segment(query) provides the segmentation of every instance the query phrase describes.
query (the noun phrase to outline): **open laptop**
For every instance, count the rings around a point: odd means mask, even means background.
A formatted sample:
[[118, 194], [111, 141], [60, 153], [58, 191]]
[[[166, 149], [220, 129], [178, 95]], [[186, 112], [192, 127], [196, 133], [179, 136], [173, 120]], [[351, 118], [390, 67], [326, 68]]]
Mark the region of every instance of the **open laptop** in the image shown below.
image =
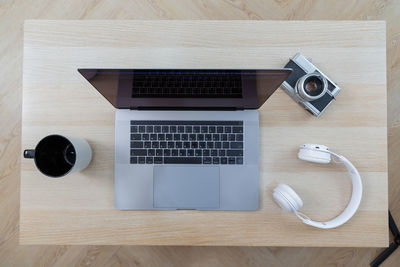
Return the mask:
[[259, 118], [258, 109], [273, 93], [291, 73], [291, 69], [258, 70], [206, 69], [77, 69], [117, 110], [115, 122], [115, 208], [123, 210], [183, 209], [214, 210], [257, 210], [259, 206]]

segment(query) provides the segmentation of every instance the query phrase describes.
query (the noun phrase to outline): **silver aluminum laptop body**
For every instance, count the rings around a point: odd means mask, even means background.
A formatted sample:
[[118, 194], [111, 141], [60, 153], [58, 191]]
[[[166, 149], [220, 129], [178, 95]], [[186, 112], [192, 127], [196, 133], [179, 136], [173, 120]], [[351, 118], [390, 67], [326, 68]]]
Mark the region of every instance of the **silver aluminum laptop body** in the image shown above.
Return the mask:
[[[259, 206], [259, 170], [258, 166], [259, 156], [259, 123], [257, 110], [231, 111], [154, 111], [116, 110], [115, 131], [115, 208], [120, 209], [188, 209], [223, 210], [257, 210]], [[233, 121], [242, 120], [244, 125], [244, 165], [200, 165], [190, 164], [164, 165], [130, 164], [130, 147], [129, 143], [130, 137], [130, 120], [200, 120]], [[191, 185], [183, 184], [172, 177], [171, 182], [164, 184], [159, 181], [170, 177], [154, 176], [159, 172], [165, 172], [169, 169], [174, 169], [174, 173], [178, 169], [182, 169], [178, 176], [188, 179], [195, 175]], [[204, 188], [200, 185], [207, 182]], [[206, 172], [212, 168], [212, 172]]]
[[[165, 90], [164, 86], [170, 86], [170, 80], [157, 80], [158, 83], [147, 81], [143, 75], [151, 72], [152, 76], [160, 74], [190, 75], [195, 82], [197, 75], [209, 75], [222, 70], [129, 70], [107, 69], [77, 69], [116, 109], [115, 128], [115, 208], [122, 210], [165, 210], [186, 209], [209, 210], [257, 210], [259, 206], [259, 114], [258, 109], [291, 73], [291, 69], [263, 70], [223, 70], [223, 75], [236, 75], [236, 78], [229, 76], [227, 83], [229, 91], [228, 96], [223, 95], [213, 96], [211, 90], [202, 88], [201, 94], [194, 96], [194, 90], [187, 95], [184, 86]], [[223, 164], [221, 159], [205, 162], [205, 158], [194, 164], [176, 164], [168, 157], [163, 157], [163, 161], [156, 163], [156, 157], [149, 157], [151, 161], [147, 163], [147, 157], [136, 157], [138, 152], [151, 153], [143, 147], [144, 141], [135, 141], [137, 137], [144, 138], [149, 145], [154, 145], [145, 131], [132, 133], [132, 124], [150, 122], [166, 123], [173, 120], [177, 123], [208, 123], [212, 125], [223, 122], [226, 124], [239, 123], [242, 127], [240, 135], [243, 140], [239, 157], [233, 157], [233, 164], [229, 161]], [[141, 87], [150, 87], [155, 84], [159, 91], [170, 95], [151, 95], [152, 91]], [[226, 77], [211, 84], [217, 86], [224, 83]], [[231, 89], [239, 79], [239, 91]], [[179, 161], [186, 157], [179, 155], [174, 159]], [[212, 126], [204, 126], [211, 131]], [[210, 83], [202, 83], [202, 87]], [[138, 131], [135, 125], [133, 131]], [[150, 126], [150, 131], [156, 127]], [[184, 134], [178, 134], [179, 139]], [[131, 149], [137, 146], [141, 149]], [[228, 147], [234, 145], [230, 142]]]

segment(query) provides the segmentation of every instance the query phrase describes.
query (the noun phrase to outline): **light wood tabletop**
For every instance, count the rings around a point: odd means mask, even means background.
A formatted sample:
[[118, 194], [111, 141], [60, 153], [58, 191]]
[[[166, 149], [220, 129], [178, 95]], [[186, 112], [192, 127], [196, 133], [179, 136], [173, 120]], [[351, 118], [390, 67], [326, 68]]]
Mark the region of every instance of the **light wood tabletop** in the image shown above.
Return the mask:
[[[21, 159], [20, 244], [95, 244], [180, 245], [311, 246], [371, 247], [388, 246], [387, 216], [388, 202], [387, 167], [386, 40], [385, 22], [376, 21], [171, 21], [25, 21], [24, 37], [22, 149], [33, 148], [43, 136], [53, 133], [81, 136], [89, 141], [94, 153], [92, 163], [85, 171], [57, 179], [45, 177], [37, 171], [32, 160]], [[295, 103], [279, 88], [260, 110], [260, 210], [252, 212], [202, 211], [119, 211], [114, 209], [113, 197], [114, 167], [114, 108], [77, 72], [77, 68], [281, 68], [296, 52], [301, 52], [343, 88], [337, 99], [320, 118], [312, 116]], [[360, 172], [364, 184], [363, 200], [357, 213], [348, 223], [336, 229], [328, 230], [315, 229], [301, 223], [294, 215], [283, 211], [272, 201], [271, 192], [278, 183], [289, 183], [300, 195], [304, 202], [303, 211], [315, 220], [327, 220], [339, 214], [344, 208], [351, 195], [351, 183], [345, 168], [337, 163], [326, 166], [303, 162], [297, 159], [297, 148], [304, 143], [321, 143], [350, 159]]]

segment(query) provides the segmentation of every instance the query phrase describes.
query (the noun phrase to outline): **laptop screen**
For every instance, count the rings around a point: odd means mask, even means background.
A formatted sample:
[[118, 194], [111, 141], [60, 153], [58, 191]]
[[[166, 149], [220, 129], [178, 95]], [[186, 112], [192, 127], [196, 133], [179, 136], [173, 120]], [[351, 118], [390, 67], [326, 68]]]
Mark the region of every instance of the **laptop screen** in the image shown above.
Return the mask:
[[287, 77], [291, 73], [291, 69], [263, 70], [197, 69], [77, 69], [115, 108], [173, 108], [178, 109], [207, 108], [226, 109], [224, 108], [254, 109], [258, 108], [265, 102]]

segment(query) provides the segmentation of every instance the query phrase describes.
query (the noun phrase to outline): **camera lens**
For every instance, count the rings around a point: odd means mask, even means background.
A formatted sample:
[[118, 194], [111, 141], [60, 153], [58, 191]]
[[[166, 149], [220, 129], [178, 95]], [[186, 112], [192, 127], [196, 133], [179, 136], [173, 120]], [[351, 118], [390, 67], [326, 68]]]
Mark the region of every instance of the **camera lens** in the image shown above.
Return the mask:
[[302, 98], [307, 101], [311, 101], [315, 100], [319, 98], [325, 94], [327, 90], [327, 81], [324, 77], [317, 73], [310, 73], [306, 75], [305, 75], [298, 80], [296, 84], [296, 93]]
[[319, 78], [315, 76], [310, 76], [312, 77], [308, 77], [304, 82], [304, 89], [307, 94], [311, 96], [316, 96], [320, 94], [323, 90], [323, 83]]

